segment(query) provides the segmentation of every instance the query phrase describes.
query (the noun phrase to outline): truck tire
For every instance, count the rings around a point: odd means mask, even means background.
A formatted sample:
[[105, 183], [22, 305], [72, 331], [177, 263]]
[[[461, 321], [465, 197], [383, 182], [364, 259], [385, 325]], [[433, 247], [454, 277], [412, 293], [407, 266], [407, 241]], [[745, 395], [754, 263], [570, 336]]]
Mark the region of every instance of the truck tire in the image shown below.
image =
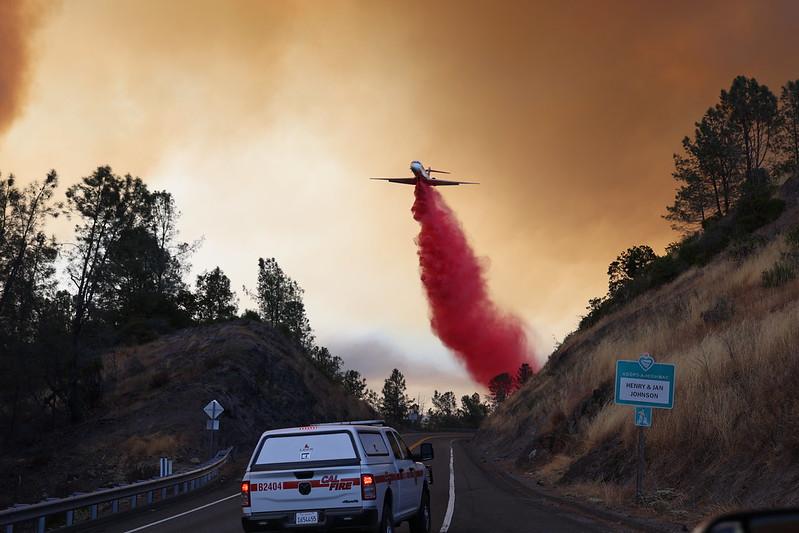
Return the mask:
[[378, 533], [394, 533], [394, 528], [392, 512], [390, 504], [387, 502], [384, 504], [381, 521], [378, 529]]
[[428, 490], [424, 488], [419, 508], [414, 516], [409, 520], [410, 529], [411, 533], [430, 533], [431, 529], [431, 521], [430, 498]]

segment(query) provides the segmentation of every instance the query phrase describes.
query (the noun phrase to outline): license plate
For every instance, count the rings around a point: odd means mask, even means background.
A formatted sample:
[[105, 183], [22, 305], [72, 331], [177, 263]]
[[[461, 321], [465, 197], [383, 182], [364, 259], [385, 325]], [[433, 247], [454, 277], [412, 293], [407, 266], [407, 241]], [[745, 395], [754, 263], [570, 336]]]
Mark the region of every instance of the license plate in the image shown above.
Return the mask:
[[318, 524], [318, 512], [298, 512], [295, 516], [295, 524]]

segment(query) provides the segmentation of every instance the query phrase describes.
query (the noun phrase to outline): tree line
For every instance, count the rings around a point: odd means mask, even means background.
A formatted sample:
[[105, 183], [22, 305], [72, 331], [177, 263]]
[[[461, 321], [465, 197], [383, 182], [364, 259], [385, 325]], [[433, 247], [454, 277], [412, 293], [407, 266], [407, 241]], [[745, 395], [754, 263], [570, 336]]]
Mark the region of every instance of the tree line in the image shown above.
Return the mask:
[[484, 418], [530, 379], [534, 375], [529, 363], [523, 363], [513, 377], [508, 373], [502, 373], [491, 380], [489, 387], [490, 396], [484, 400], [478, 392], [460, 397], [460, 405], [454, 392], [435, 390], [431, 399], [432, 407], [425, 410], [425, 405], [421, 398], [414, 400], [408, 397], [404, 375], [397, 369], [393, 369], [389, 377], [385, 379], [381, 396], [372, 393], [370, 401], [375, 409], [388, 421], [395, 424], [407, 425], [432, 429], [465, 427], [470, 428], [477, 428]]
[[680, 240], [669, 245], [662, 256], [647, 245], [635, 245], [621, 252], [608, 266], [608, 291], [604, 296], [589, 299], [586, 315], [581, 318], [579, 329], [586, 328], [641, 293], [670, 281], [692, 266], [705, 264], [720, 252], [728, 249], [738, 258], [748, 255], [762, 242], [753, 235], [754, 230], [778, 218], [784, 208], [784, 202], [775, 196], [777, 182], [799, 174], [799, 80], [786, 82], [778, 96], [754, 78], [737, 76], [728, 90], [721, 90], [718, 102], [707, 110], [694, 126], [693, 134], [683, 138], [680, 152], [674, 154], [674, 169], [672, 176], [676, 183], [675, 197], [664, 216], [681, 235]]
[[[181, 241], [178, 230], [180, 213], [170, 192], [150, 189], [139, 177], [115, 174], [109, 166], [102, 166], [67, 189], [62, 199], [57, 197], [59, 178], [55, 171], [24, 187], [12, 175], [0, 176], [0, 415], [6, 443], [13, 439], [23, 420], [28, 428], [83, 420], [87, 410], [100, 404], [104, 390], [102, 353], [111, 345], [146, 342], [163, 333], [183, 327], [237, 318], [238, 301], [229, 279], [219, 266], [202, 272], [187, 283], [191, 255], [201, 243]], [[253, 296], [259, 309], [245, 311], [242, 317], [267, 322], [290, 337], [321, 371], [355, 393], [363, 380], [356, 371], [343, 372], [341, 359], [316, 343], [303, 303], [301, 286], [284, 273], [274, 258], [258, 259], [258, 280]], [[60, 242], [48, 230], [49, 221], [62, 216], [74, 222], [74, 239]]]

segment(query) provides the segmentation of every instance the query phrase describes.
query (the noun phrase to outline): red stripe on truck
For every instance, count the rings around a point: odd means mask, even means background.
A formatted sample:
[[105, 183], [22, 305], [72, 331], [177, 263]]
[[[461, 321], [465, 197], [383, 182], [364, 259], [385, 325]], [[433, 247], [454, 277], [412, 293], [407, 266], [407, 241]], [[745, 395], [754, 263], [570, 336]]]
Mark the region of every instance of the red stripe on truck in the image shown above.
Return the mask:
[[[250, 492], [265, 492], [283, 490], [298, 490], [300, 483], [305, 482], [310, 483], [312, 488], [330, 488], [331, 485], [339, 490], [345, 490], [344, 488], [348, 482], [352, 486], [360, 486], [361, 482], [360, 478], [345, 478], [341, 479], [331, 479], [324, 482], [320, 479], [314, 479], [306, 481], [299, 480], [264, 482], [250, 482]], [[373, 476], [375, 483], [389, 483], [403, 479], [410, 479], [424, 476], [423, 470], [415, 470], [402, 473], [387, 473]]]
[[342, 479], [334, 479], [324, 482], [320, 479], [315, 479], [306, 481], [296, 480], [286, 481], [264, 482], [260, 483], [254, 482], [250, 482], [250, 492], [265, 492], [281, 490], [295, 490], [299, 488], [300, 483], [306, 482], [311, 484], [311, 488], [328, 488], [332, 486], [340, 490], [344, 490], [345, 483], [351, 486], [360, 486], [360, 478], [344, 478]]

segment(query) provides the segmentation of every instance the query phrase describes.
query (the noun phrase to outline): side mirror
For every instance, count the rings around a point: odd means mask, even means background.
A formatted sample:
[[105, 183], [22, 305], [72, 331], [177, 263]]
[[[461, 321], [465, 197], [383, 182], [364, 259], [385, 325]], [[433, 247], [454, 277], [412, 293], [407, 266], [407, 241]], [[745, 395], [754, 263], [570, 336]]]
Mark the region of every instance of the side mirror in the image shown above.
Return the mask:
[[799, 531], [799, 509], [781, 509], [779, 510], [772, 510], [748, 512], [741, 512], [726, 514], [707, 521], [696, 528], [694, 533], [735, 533], [740, 531], [767, 532]]
[[432, 443], [426, 442], [420, 445], [419, 460], [424, 461], [429, 461], [434, 459], [434, 451]]

